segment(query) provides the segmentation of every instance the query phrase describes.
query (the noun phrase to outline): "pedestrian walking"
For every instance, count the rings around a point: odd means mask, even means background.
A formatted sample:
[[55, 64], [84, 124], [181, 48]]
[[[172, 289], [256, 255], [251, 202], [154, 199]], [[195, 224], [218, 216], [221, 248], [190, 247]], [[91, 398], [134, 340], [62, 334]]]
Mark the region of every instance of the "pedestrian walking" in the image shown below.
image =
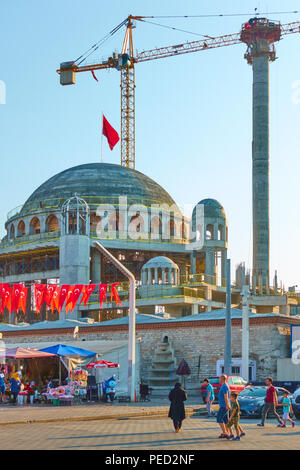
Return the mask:
[[169, 394], [169, 399], [171, 403], [168, 416], [173, 420], [174, 427], [176, 432], [178, 433], [182, 426], [182, 422], [185, 418], [185, 408], [184, 403], [187, 399], [187, 395], [186, 391], [182, 388], [181, 383], [177, 382]]
[[267, 416], [269, 412], [270, 411], [274, 413], [276, 418], [278, 422], [278, 427], [281, 427], [283, 423], [276, 410], [276, 408], [278, 405], [278, 401], [276, 389], [273, 385], [273, 379], [270, 377], [266, 379], [266, 382], [267, 388], [265, 402], [264, 406], [262, 410], [262, 418], [261, 423], [257, 424], [257, 426], [263, 427]]
[[214, 412], [212, 410], [212, 406], [213, 402], [215, 399], [214, 391], [212, 386], [210, 383], [208, 378], [206, 378], [205, 377], [204, 382], [206, 385], [206, 397], [205, 397], [207, 412], [208, 412], [208, 416], [214, 416]]
[[221, 389], [220, 387], [218, 398], [219, 398], [219, 408], [217, 416], [217, 422], [222, 430], [221, 434], [218, 438], [229, 438], [229, 433], [226, 426], [229, 420], [228, 413], [231, 407], [230, 406], [229, 396], [230, 394], [229, 388], [227, 384], [227, 376], [224, 374], [220, 376]]
[[[240, 425], [240, 408], [238, 400], [238, 395], [236, 392], [232, 392], [230, 396], [231, 400], [231, 408], [230, 412], [229, 421], [227, 427], [229, 434], [229, 439], [231, 439], [239, 441], [240, 437], [245, 436], [245, 434], [241, 426]], [[232, 432], [232, 427], [234, 426], [236, 432], [236, 436], [235, 438]]]
[[290, 398], [289, 397], [289, 393], [290, 392], [287, 391], [283, 392], [283, 394], [284, 396], [282, 405], [283, 407], [283, 423], [281, 427], [284, 428], [286, 427], [286, 422], [289, 421], [293, 427], [295, 426], [295, 422], [290, 418], [290, 413], [292, 416], [293, 412], [293, 411]]

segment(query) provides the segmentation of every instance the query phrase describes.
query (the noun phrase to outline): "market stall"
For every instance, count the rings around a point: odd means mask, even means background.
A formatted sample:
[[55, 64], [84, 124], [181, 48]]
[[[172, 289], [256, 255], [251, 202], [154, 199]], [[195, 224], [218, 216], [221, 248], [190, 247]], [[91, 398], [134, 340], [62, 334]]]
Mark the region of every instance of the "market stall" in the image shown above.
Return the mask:
[[[99, 383], [102, 397], [104, 401], [113, 401], [115, 397], [116, 391], [116, 380], [114, 375], [105, 381], [103, 376], [102, 376]], [[100, 370], [107, 369], [115, 369], [120, 367], [118, 363], [114, 363], [109, 361], [100, 360], [95, 362], [91, 362], [85, 367], [88, 369]]]
[[[18, 403], [21, 404], [28, 402], [33, 403], [33, 400], [38, 398], [38, 387], [36, 383], [40, 380], [39, 368], [39, 364], [38, 360], [48, 358], [55, 358], [54, 354], [47, 352], [42, 352], [38, 350], [28, 348], [17, 347], [9, 349], [0, 349], [0, 363], [4, 365], [5, 363], [5, 371], [8, 379], [14, 375], [19, 371], [20, 376], [22, 379], [22, 383], [20, 391], [18, 395]], [[10, 396], [9, 386], [7, 386], [6, 394]]]
[[[56, 354], [60, 359], [59, 379], [60, 383], [59, 387], [48, 389], [44, 394], [46, 400], [52, 400], [54, 405], [71, 405], [74, 403], [81, 403], [82, 400], [86, 398], [87, 390], [87, 372], [83, 369], [93, 358], [97, 358], [97, 353], [80, 348], [60, 344], [39, 350], [42, 352]], [[66, 385], [61, 385], [61, 364], [64, 365], [68, 372], [68, 380]]]

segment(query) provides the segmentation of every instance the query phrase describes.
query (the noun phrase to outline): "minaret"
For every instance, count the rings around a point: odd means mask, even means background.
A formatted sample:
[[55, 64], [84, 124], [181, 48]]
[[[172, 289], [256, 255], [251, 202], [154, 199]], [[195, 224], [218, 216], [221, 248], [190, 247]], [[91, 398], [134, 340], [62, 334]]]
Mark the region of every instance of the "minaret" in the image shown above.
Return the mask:
[[253, 76], [252, 116], [253, 120], [252, 163], [252, 206], [253, 228], [253, 267], [252, 275], [254, 291], [259, 283], [263, 288], [268, 290], [269, 282], [269, 61], [276, 60], [274, 42], [279, 41], [281, 34], [280, 23], [270, 21], [264, 18], [253, 18], [242, 26], [241, 41], [247, 44], [246, 60], [252, 66]]

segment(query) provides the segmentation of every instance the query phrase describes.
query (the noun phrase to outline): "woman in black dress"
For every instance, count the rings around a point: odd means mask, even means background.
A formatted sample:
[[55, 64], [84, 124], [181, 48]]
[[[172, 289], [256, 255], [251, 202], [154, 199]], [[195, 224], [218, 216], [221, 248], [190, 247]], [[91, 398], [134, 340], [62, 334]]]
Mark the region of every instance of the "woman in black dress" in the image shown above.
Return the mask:
[[171, 402], [169, 413], [169, 417], [173, 420], [175, 431], [178, 433], [182, 425], [182, 422], [185, 418], [185, 410], [184, 403], [187, 399], [187, 395], [186, 391], [182, 388], [180, 383], [176, 383], [174, 387], [169, 394], [169, 399]]

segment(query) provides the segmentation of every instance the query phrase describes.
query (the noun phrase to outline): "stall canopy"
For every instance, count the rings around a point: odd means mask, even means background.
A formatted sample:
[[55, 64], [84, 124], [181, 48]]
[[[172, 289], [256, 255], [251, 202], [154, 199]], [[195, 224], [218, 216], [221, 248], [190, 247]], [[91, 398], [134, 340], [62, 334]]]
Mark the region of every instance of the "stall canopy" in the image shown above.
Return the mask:
[[69, 356], [82, 357], [93, 357], [97, 354], [96, 353], [91, 351], [80, 348], [59, 344], [57, 345], [52, 346], [39, 350], [42, 352], [50, 353], [55, 355], [62, 356], [71, 357]]
[[116, 368], [120, 367], [119, 364], [108, 361], [102, 360], [100, 361], [95, 362], [91, 362], [85, 367], [90, 368], [94, 368], [92, 369], [101, 368]]
[[18, 347], [14, 347], [16, 348], [8, 349], [4, 349], [0, 351], [0, 358], [21, 359], [32, 359], [36, 358], [51, 357], [56, 355], [50, 352], [42, 351], [41, 351], [33, 349]]
[[[76, 347], [63, 345], [58, 343], [57, 345], [51, 346], [46, 348], [40, 349], [40, 351], [57, 355], [68, 371], [68, 375], [71, 370], [72, 370], [79, 366], [86, 366], [90, 361], [91, 363], [91, 358], [97, 357], [97, 353], [91, 351]], [[59, 371], [59, 380], [61, 383], [61, 368]]]

